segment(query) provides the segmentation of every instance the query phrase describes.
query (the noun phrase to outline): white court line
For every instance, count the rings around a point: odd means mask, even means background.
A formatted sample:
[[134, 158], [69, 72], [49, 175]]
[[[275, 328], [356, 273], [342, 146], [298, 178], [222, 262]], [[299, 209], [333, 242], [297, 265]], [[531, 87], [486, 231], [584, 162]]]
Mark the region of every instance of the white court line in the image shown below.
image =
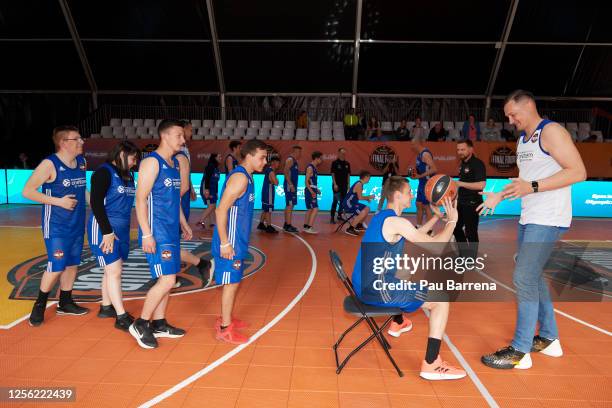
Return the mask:
[[281, 320], [301, 299], [306, 293], [310, 287], [316, 275], [317, 263], [317, 258], [313, 249], [303, 238], [296, 234], [290, 233], [295, 237], [301, 241], [307, 248], [310, 254], [312, 261], [312, 265], [309, 277], [305, 285], [295, 298], [271, 321], [251, 336], [247, 343], [239, 345], [223, 356], [169, 389], [146, 402], [140, 405], [139, 408], [146, 408], [151, 407], [160, 402], [166, 399], [216, 368], [230, 359], [259, 338]]
[[[465, 370], [467, 374], [470, 378], [483, 397], [491, 408], [499, 408], [499, 406], [493, 397], [466, 360], [456, 346], [451, 341], [447, 334], [443, 334], [443, 339], [451, 351]], [[421, 309], [429, 319], [430, 314], [428, 310]]]
[[[11, 329], [12, 328], [30, 317], [31, 313], [28, 314], [6, 325], [0, 325], [0, 329], [7, 330]], [[50, 308], [49, 307], [58, 303], [57, 301], [50, 301], [52, 302], [47, 302], [46, 309]]]

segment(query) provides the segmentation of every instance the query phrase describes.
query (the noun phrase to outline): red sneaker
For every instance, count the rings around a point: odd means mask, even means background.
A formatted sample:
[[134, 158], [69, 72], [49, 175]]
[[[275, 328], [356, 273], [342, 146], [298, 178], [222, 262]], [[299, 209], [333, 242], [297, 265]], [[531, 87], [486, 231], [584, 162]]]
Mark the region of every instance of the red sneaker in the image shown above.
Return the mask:
[[399, 337], [403, 333], [409, 332], [412, 328], [412, 322], [408, 319], [404, 318], [403, 320], [404, 320], [402, 324], [399, 324], [393, 321], [389, 326], [388, 333], [390, 335], [394, 337]]
[[231, 325], [222, 330], [219, 325], [216, 329], [216, 339], [229, 343], [234, 344], [243, 344], [249, 342], [249, 337], [248, 337], [237, 331], [237, 330], [232, 323]]
[[[246, 322], [236, 318], [232, 317], [231, 324], [237, 329], [242, 329], [246, 328], [250, 326], [249, 323]], [[220, 327], [222, 322], [222, 317], [219, 316], [216, 320], [215, 325], [215, 327]]]
[[466, 376], [466, 372], [459, 368], [455, 367], [444, 361], [443, 361], [439, 355], [436, 360], [432, 364], [428, 364], [424, 359], [422, 363], [420, 374], [421, 377], [428, 380], [451, 380], [458, 379], [462, 378]]

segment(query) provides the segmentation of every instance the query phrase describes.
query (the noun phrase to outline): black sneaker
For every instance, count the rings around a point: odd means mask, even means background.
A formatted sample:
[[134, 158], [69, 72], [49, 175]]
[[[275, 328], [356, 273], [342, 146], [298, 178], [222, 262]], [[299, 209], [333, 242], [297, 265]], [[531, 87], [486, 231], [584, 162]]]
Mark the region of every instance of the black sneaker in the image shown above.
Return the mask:
[[366, 228], [362, 225], [364, 224], [360, 223], [356, 225], [354, 229], [358, 232], [361, 232], [366, 230]]
[[35, 302], [31, 313], [29, 319], [29, 324], [34, 327], [40, 326], [43, 323], [44, 319], [44, 315], [46, 307], [46, 303], [37, 303]]
[[154, 322], [152, 325], [153, 334], [155, 338], [176, 338], [183, 337], [186, 333], [184, 329], [177, 328], [167, 323], [168, 322], [164, 319], [158, 324]]
[[257, 227], [257, 229], [262, 231], [266, 231], [266, 227], [264, 223], [262, 222], [260, 222]]
[[118, 316], [114, 324], [115, 328], [119, 329], [123, 331], [128, 332], [130, 327], [134, 322], [134, 317], [129, 314], [127, 312], [119, 317]]
[[531, 367], [532, 363], [529, 353], [524, 353], [517, 350], [510, 346], [508, 346], [497, 351], [491, 354], [487, 355], [481, 357], [481, 362], [489, 367], [499, 369], [513, 369], [511, 368], [527, 369]]
[[330, 221], [330, 224], [336, 224], [336, 220], [332, 217]]
[[359, 234], [358, 232], [354, 227], [350, 226], [345, 231], [346, 234], [353, 236], [359, 236]]
[[113, 305], [109, 305], [100, 305], [100, 307], [99, 311], [97, 315], [98, 318], [116, 318], [117, 314], [115, 309]]
[[89, 308], [81, 307], [72, 301], [63, 305], [58, 305], [56, 312], [59, 315], [84, 315], [89, 312]]
[[136, 319], [129, 327], [129, 333], [136, 339], [138, 343], [142, 348], [149, 349], [158, 348], [158, 343], [156, 339], [153, 334], [152, 328], [150, 327], [150, 323], [141, 319]]
[[546, 338], [536, 335], [533, 340], [531, 352], [537, 352], [546, 355], [554, 357], [560, 357], [563, 355], [563, 351], [559, 341], [559, 339], [550, 339]]
[[265, 230], [265, 232], [270, 233], [278, 233], [278, 231], [273, 226], [269, 225], [268, 225]]
[[289, 224], [285, 224], [284, 229], [284, 231], [291, 233], [298, 233], [299, 231], [293, 226]]
[[214, 259], [208, 260], [201, 258], [201, 266], [197, 266], [202, 279], [202, 287], [206, 287], [210, 286], [213, 281], [214, 275]]

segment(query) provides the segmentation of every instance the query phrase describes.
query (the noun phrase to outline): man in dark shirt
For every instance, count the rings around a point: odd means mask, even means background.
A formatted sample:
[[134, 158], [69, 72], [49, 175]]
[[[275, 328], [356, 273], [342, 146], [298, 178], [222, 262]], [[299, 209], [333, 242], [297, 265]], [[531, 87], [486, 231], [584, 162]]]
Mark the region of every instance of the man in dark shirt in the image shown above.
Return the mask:
[[471, 140], [462, 140], [457, 143], [457, 155], [461, 161], [459, 173], [459, 180], [457, 183], [459, 188], [457, 208], [459, 216], [454, 232], [454, 235], [457, 242], [468, 242], [467, 248], [469, 248], [469, 256], [475, 256], [478, 249], [478, 231], [479, 215], [476, 209], [482, 202], [482, 196], [478, 193], [484, 189], [486, 184], [486, 169], [484, 163], [479, 159], [474, 156], [473, 148], [473, 144]]
[[437, 141], [444, 141], [448, 133], [444, 127], [442, 126], [442, 122], [437, 122], [431, 129], [427, 140], [436, 142]]
[[335, 224], [336, 205], [338, 205], [338, 217], [340, 220], [342, 213], [342, 209], [341, 204], [344, 200], [349, 188], [351, 171], [350, 164], [346, 159], [345, 161], [346, 151], [343, 147], [338, 150], [338, 158], [331, 164], [331, 170], [333, 185], [334, 197], [331, 208], [331, 223]]

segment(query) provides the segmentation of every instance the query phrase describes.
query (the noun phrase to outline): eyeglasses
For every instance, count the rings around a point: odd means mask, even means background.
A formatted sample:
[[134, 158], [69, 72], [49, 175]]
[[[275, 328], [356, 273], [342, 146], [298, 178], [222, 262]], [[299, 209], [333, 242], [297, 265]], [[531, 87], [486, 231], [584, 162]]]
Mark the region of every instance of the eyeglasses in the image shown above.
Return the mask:
[[69, 141], [78, 141], [82, 142], [84, 141], [83, 138], [80, 137], [76, 138], [66, 138], [62, 140]]

